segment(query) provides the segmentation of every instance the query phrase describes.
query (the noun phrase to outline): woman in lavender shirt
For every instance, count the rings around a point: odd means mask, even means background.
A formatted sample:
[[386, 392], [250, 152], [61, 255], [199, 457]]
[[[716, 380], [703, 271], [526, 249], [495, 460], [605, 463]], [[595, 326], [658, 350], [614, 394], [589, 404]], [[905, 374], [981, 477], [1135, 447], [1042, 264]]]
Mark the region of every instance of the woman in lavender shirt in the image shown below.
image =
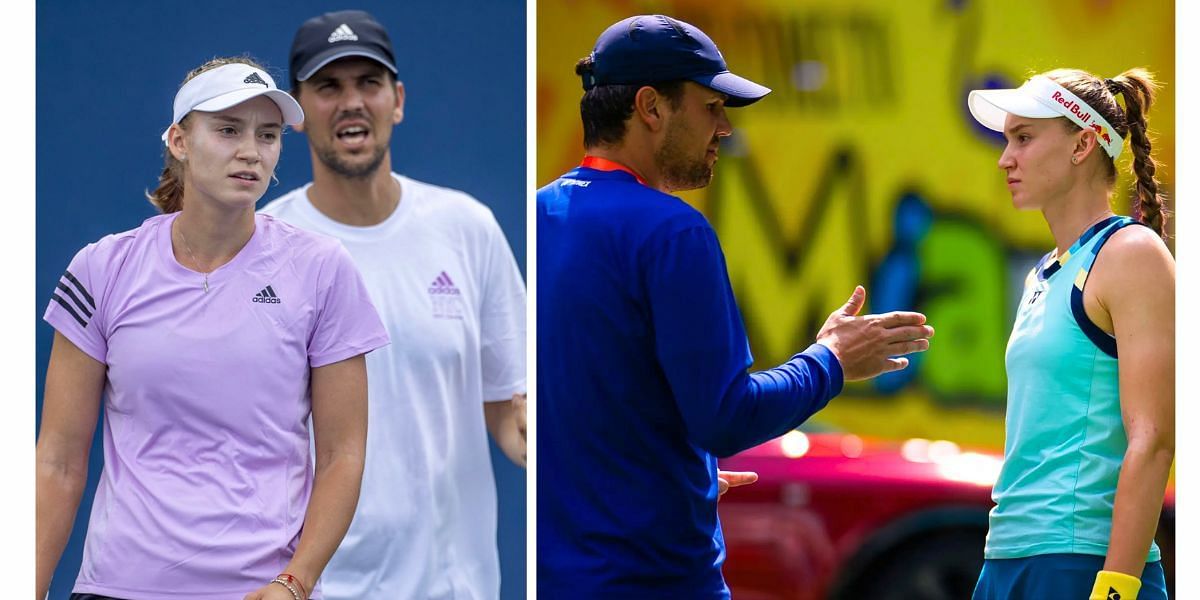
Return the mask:
[[[282, 127], [302, 122], [302, 110], [259, 65], [244, 59], [216, 59], [191, 72], [175, 98], [173, 122], [164, 134], [166, 168], [150, 199], [163, 212], [133, 230], [104, 237], [77, 253], [56, 287], [44, 317], [56, 330], [46, 381], [42, 423], [37, 448], [37, 595], [44, 597], [70, 531], [85, 484], [91, 435], [104, 399], [104, 467], [92, 509], [82, 565], [72, 599], [299, 600], [321, 597], [316, 580], [348, 528], [356, 505], [364, 459], [367, 395], [364, 354], [389, 341], [347, 252], [335, 240], [302, 231], [253, 211], [278, 163]], [[315, 447], [315, 473], [310, 451], [310, 416]]]

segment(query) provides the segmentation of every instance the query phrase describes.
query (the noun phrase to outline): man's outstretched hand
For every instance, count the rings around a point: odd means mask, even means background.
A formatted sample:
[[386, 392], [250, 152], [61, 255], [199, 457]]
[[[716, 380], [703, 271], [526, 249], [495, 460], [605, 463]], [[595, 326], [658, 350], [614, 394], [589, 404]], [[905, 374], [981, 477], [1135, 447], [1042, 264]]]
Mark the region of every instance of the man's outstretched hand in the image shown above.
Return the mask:
[[867, 379], [889, 372], [905, 368], [909, 361], [903, 355], [928, 350], [929, 338], [934, 335], [934, 329], [926, 324], [926, 316], [916, 312], [896, 311], [878, 315], [857, 316], [865, 304], [866, 292], [862, 286], [857, 286], [847, 303], [831, 314], [818, 334], [815, 341], [830, 349], [838, 359], [842, 367], [844, 380], [851, 381]]

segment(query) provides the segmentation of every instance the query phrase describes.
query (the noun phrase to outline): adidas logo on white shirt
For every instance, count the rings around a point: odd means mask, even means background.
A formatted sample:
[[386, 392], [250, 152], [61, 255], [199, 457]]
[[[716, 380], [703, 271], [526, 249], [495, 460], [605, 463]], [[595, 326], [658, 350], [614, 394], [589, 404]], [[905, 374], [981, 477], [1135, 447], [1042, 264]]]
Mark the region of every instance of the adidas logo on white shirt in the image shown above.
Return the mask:
[[428, 291], [432, 295], [460, 295], [460, 291], [453, 283], [445, 271], [442, 271], [431, 285]]
[[447, 319], [464, 320], [465, 304], [460, 291], [445, 271], [441, 271], [428, 289], [433, 310], [433, 317], [437, 319]]
[[360, 38], [345, 24], [342, 24], [332, 32], [328, 39], [329, 44], [342, 41], [356, 41]]

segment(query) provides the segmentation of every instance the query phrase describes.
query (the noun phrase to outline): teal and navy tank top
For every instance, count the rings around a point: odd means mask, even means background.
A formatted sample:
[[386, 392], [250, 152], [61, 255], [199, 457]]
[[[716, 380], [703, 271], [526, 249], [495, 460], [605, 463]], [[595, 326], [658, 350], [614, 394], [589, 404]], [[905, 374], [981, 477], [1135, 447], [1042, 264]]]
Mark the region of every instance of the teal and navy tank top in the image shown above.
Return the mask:
[[[1116, 340], [1091, 322], [1084, 311], [1083, 290], [1099, 250], [1114, 232], [1137, 221], [1116, 215], [1088, 229], [1068, 251], [1055, 260], [1048, 254], [1028, 276], [1006, 352], [1008, 384], [1004, 463], [992, 496], [997, 505], [991, 512], [984, 557], [991, 559], [1024, 557], [1052, 553], [1106, 555], [1119, 470], [1128, 444], [1121, 417]], [[1160, 560], [1159, 548], [1152, 544], [1147, 561]]]

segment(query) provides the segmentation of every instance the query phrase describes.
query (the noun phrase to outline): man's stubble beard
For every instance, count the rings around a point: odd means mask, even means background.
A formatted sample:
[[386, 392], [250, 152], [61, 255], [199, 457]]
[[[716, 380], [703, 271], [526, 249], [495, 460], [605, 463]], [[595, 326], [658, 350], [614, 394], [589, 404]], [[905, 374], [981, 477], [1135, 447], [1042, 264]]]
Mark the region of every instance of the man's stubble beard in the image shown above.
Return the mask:
[[666, 187], [672, 191], [683, 191], [703, 188], [710, 184], [713, 174], [713, 168], [706, 161], [707, 154], [699, 159], [689, 157], [683, 146], [683, 139], [690, 130], [681, 121], [673, 120], [668, 126], [663, 144], [655, 153], [654, 160]]
[[342, 160], [332, 148], [317, 149], [317, 156], [321, 163], [335, 173], [343, 177], [353, 179], [366, 179], [373, 175], [381, 165], [387, 153], [388, 147], [384, 145], [376, 148], [369, 162], [357, 165], [348, 163]]

